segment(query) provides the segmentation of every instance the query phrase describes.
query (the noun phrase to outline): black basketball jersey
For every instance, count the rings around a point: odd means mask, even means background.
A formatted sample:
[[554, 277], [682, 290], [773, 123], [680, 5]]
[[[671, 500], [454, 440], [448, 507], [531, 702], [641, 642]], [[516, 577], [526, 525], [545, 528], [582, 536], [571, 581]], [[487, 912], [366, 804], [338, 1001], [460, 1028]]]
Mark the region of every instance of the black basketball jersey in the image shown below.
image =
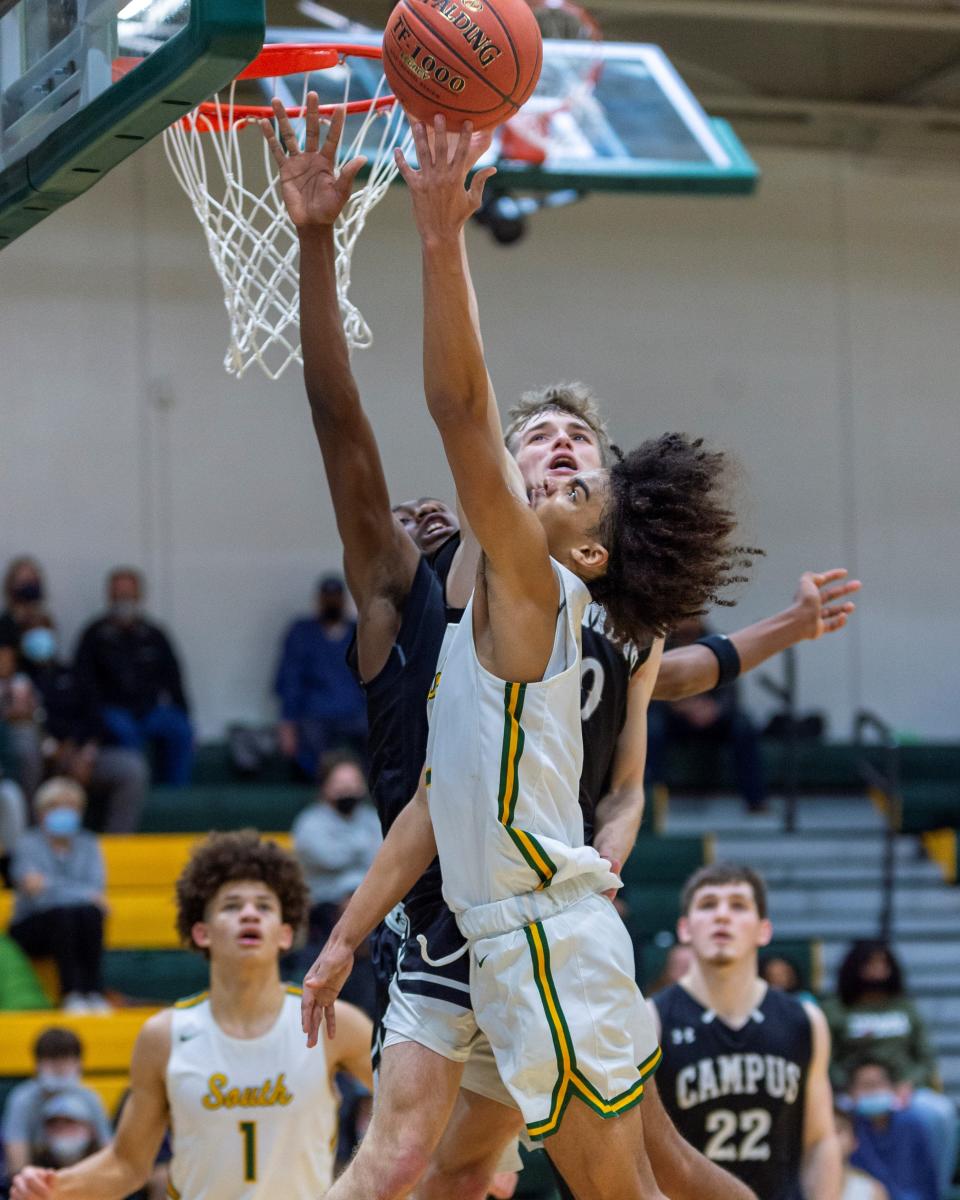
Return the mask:
[[657, 1074], [658, 1093], [681, 1135], [708, 1158], [727, 1169], [755, 1191], [760, 1200], [800, 1200], [800, 1172], [803, 1148], [803, 1116], [807, 1080], [812, 1051], [811, 1020], [798, 1000], [770, 987], [743, 1029], [733, 1030], [676, 983], [653, 997], [660, 1017], [663, 1058]]
[[[374, 679], [362, 684], [367, 702], [371, 795], [379, 816], [384, 836], [416, 791], [425, 758], [428, 728], [427, 699], [446, 627], [446, 619], [442, 586], [428, 563], [421, 558], [402, 610], [400, 627], [386, 663]], [[420, 910], [442, 903], [439, 861], [435, 860], [404, 901], [412, 925]], [[357, 674], [356, 645], [349, 652], [348, 661]]]
[[[640, 650], [633, 646], [619, 647], [604, 633], [605, 615], [601, 606], [590, 604], [585, 611], [582, 632], [582, 668], [581, 709], [583, 740], [583, 762], [579, 792], [586, 842], [592, 843], [596, 807], [610, 789], [612, 768], [617, 742], [625, 722], [630, 678], [649, 656], [651, 647]], [[460, 543], [459, 535], [452, 535], [433, 556], [432, 563], [444, 589], [456, 550]], [[450, 622], [459, 622], [463, 610], [447, 608], [447, 617]]]

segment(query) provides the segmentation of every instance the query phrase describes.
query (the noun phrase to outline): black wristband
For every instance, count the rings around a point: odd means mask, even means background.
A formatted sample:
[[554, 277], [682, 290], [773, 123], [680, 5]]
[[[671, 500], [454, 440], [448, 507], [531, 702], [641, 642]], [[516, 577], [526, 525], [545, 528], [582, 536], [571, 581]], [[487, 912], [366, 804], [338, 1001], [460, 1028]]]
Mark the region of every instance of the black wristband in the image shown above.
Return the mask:
[[717, 657], [719, 668], [719, 679], [713, 690], [729, 685], [738, 678], [741, 672], [741, 663], [738, 651], [735, 646], [726, 635], [718, 634], [711, 634], [698, 639], [697, 643], [705, 646]]

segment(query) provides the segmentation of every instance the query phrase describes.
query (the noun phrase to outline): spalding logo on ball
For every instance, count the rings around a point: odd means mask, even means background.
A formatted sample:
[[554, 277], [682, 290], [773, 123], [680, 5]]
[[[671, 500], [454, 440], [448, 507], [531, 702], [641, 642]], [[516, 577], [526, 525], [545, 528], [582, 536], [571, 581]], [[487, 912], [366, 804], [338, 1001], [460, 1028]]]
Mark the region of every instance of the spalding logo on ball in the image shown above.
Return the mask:
[[383, 64], [388, 83], [410, 117], [429, 122], [438, 111], [444, 113], [451, 128], [456, 128], [469, 119], [477, 130], [492, 127], [512, 117], [531, 95], [539, 78], [542, 62], [542, 42], [538, 25], [525, 0], [400, 0], [391, 14], [383, 39]]

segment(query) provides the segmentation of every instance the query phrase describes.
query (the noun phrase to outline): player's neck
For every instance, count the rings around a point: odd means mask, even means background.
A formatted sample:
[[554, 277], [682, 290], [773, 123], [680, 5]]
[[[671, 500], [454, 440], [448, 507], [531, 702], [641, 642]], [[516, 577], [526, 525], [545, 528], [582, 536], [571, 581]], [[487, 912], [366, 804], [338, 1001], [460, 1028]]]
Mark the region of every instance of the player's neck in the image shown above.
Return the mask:
[[255, 1038], [267, 1033], [278, 1018], [286, 994], [280, 978], [278, 964], [273, 963], [256, 970], [253, 964], [245, 964], [246, 970], [237, 970], [235, 966], [211, 962], [210, 999], [212, 1016], [223, 1032], [235, 1038]]
[[728, 1026], [738, 1028], [744, 1025], [763, 1000], [768, 985], [758, 976], [755, 956], [742, 962], [717, 966], [697, 960], [679, 982], [700, 1004], [712, 1011]]

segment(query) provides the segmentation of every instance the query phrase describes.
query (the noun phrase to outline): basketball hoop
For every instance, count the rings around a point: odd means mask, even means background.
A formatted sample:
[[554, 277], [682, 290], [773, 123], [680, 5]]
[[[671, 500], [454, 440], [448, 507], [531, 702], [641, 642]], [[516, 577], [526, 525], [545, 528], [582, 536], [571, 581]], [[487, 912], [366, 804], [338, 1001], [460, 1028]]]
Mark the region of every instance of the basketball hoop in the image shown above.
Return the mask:
[[[380, 59], [380, 47], [357, 45], [278, 45], [265, 46], [259, 56], [233, 81], [225, 95], [217, 94], [164, 132], [165, 152], [177, 179], [189, 198], [206, 235], [208, 251], [221, 280], [230, 327], [229, 345], [224, 360], [225, 369], [239, 378], [255, 361], [271, 379], [277, 379], [293, 361], [302, 362], [299, 335], [298, 237], [284, 206], [274, 162], [256, 121], [275, 118], [272, 107], [235, 103], [236, 84], [241, 80], [303, 76], [299, 106], [286, 108], [291, 120], [303, 116], [311, 72], [334, 69], [343, 74], [342, 104], [346, 106], [350, 129], [345, 129], [337, 155], [337, 166], [363, 152], [368, 160], [366, 181], [355, 189], [334, 226], [338, 299], [349, 349], [370, 346], [372, 331], [349, 296], [353, 251], [371, 209], [380, 201], [398, 172], [392, 151], [409, 137], [401, 107], [380, 78], [371, 95], [359, 95], [352, 59]], [[252, 123], [262, 144], [263, 174], [244, 165], [238, 133]], [[337, 106], [321, 105], [321, 116], [329, 117]]]
[[[588, 55], [573, 76], [553, 70], [546, 60], [537, 90], [524, 107], [503, 126], [500, 149], [503, 157], [542, 167], [552, 155], [570, 149], [565, 145], [564, 120], [565, 114], [582, 112], [593, 104], [593, 96], [603, 71], [603, 56], [599, 54], [595, 58]], [[536, 0], [531, 6], [544, 38], [601, 43], [603, 36], [601, 26], [590, 13], [572, 0]]]

